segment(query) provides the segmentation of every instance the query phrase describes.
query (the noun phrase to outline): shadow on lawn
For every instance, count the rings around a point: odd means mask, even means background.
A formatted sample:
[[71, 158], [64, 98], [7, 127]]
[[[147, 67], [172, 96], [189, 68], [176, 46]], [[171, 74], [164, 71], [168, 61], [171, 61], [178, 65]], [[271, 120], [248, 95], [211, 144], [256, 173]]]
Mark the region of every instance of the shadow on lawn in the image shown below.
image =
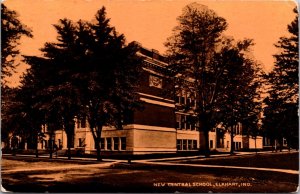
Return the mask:
[[222, 158], [214, 158], [206, 160], [192, 160], [186, 161], [183, 163], [194, 164], [209, 164], [214, 165], [235, 166], [255, 167], [262, 168], [271, 168], [284, 169], [299, 170], [299, 154], [298, 152], [294, 153], [279, 153], [259, 154], [253, 155], [237, 156]]
[[238, 177], [242, 177], [246, 179], [253, 180], [257, 180], [258, 182], [262, 182], [266, 180], [270, 180], [284, 182], [291, 182], [297, 184], [299, 179], [299, 175], [291, 174], [276, 172], [265, 171], [251, 170], [247, 170], [237, 169], [205, 167], [205, 168], [200, 167], [182, 166], [156, 165], [133, 163], [132, 165], [124, 164], [114, 164], [114, 168], [120, 169], [143, 170], [155, 170], [159, 171], [164, 170], [172, 171], [178, 173], [184, 173], [192, 175], [197, 175], [206, 174], [210, 175], [214, 177], [232, 177], [232, 179]]
[[[98, 192], [96, 193], [106, 192], [128, 192], [132, 193], [153, 192], [193, 192], [197, 193], [202, 192], [206, 193], [210, 191], [215, 192], [294, 192], [298, 185], [298, 175], [294, 175], [272, 172], [264, 172], [252, 170], [223, 169], [209, 168], [199, 168], [183, 166], [178, 167], [174, 166], [148, 165], [133, 163], [131, 165], [125, 164], [115, 164], [112, 168], [80, 170], [49, 171], [14, 173], [2, 175], [2, 183], [4, 188], [9, 191], [18, 192], [62, 192], [83, 193]], [[245, 187], [241, 188], [237, 187], [156, 187], [152, 185], [155, 183], [171, 183], [184, 182], [209, 182], [213, 183], [218, 182], [225, 182], [250, 183], [252, 187]], [[50, 180], [48, 176], [43, 178], [43, 175], [58, 176], [59, 172], [64, 178], [57, 180]]]

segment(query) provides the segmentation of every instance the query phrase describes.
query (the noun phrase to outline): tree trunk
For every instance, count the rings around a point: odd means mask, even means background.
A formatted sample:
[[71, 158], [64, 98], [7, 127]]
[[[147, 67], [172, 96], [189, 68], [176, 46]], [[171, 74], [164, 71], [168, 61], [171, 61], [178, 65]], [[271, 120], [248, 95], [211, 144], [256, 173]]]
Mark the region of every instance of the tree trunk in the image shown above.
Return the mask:
[[39, 157], [38, 148], [38, 143], [39, 143], [38, 139], [39, 141], [38, 136], [37, 134], [36, 141], [36, 147], [35, 154], [37, 159]]
[[257, 155], [257, 144], [256, 140], [257, 138], [255, 136], [255, 149]]
[[95, 144], [96, 144], [97, 157], [97, 161], [102, 161], [101, 152], [100, 142], [98, 138], [97, 139]]
[[230, 154], [233, 155], [234, 153], [234, 146], [235, 148], [234, 143], [234, 139], [233, 130], [233, 126], [231, 126], [230, 135], [230, 140], [231, 138], [230, 142], [231, 140]]
[[71, 148], [73, 144], [74, 132], [75, 124], [73, 120], [73, 119], [68, 120], [70, 121], [66, 120], [65, 125], [65, 131], [67, 135], [67, 154], [69, 161], [71, 158]]
[[[15, 156], [16, 156], [16, 144], [15, 139], [10, 140], [14, 142], [11, 142], [12, 150], [12, 155]], [[14, 137], [13, 136], [13, 138], [14, 138]]]
[[291, 138], [290, 136], [287, 140], [288, 149], [289, 153], [291, 149]]
[[49, 142], [50, 150], [50, 159], [54, 158], [53, 157], [53, 150], [52, 139], [52, 135], [51, 138]]
[[[204, 137], [204, 153], [205, 157], [210, 157], [209, 139], [209, 130], [210, 132], [209, 127], [207, 121], [207, 115], [203, 114], [199, 116], [199, 132], [203, 131]], [[201, 137], [201, 133], [199, 133], [200, 137], [199, 136], [199, 140], [200, 142], [202, 138]], [[201, 145], [201, 141], [200, 144]], [[201, 150], [201, 146], [200, 147]]]
[[38, 148], [36, 148], [35, 155], [37, 159], [39, 157]]
[[279, 142], [279, 147], [281, 153], [282, 151], [282, 147], [283, 141], [281, 137], [281, 140]]
[[101, 147], [100, 144], [101, 138], [102, 126], [97, 126], [96, 129], [96, 139], [95, 137], [96, 143], [97, 157], [97, 161], [102, 161], [101, 151]]
[[210, 157], [210, 153], [209, 142], [209, 131], [206, 127], [204, 130], [205, 147], [205, 150], [204, 151], [205, 157]]
[[73, 135], [74, 134], [70, 133], [70, 130], [67, 134], [67, 154], [69, 161], [71, 158], [71, 147]]

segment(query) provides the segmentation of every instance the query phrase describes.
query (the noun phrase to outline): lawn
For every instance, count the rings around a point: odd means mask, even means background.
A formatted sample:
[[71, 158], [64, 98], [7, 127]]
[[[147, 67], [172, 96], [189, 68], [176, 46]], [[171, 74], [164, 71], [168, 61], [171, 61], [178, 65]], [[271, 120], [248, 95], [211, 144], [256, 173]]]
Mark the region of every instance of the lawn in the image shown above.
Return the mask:
[[78, 164], [82, 164], [82, 165], [95, 163], [95, 161], [83, 161], [69, 160], [71, 161], [66, 160], [54, 159], [51, 160], [47, 158], [42, 158], [24, 157], [20, 157], [6, 156], [4, 157], [6, 158], [1, 161], [1, 167], [2, 171], [6, 170], [27, 169], [49, 167], [49, 168], [53, 167], [62, 166], [72, 166]]
[[[7, 190], [17, 192], [70, 192], [74, 193], [103, 192], [175, 192], [191, 192], [195, 193], [208, 192], [258, 192], [292, 192], [296, 191], [298, 184], [298, 175], [264, 171], [229, 169], [204, 168], [184, 166], [184, 167], [142, 164], [133, 162], [132, 164], [120, 163], [107, 168], [86, 167], [83, 163], [81, 169], [56, 170], [48, 171], [33, 171], [6, 173], [2, 171], [2, 185]], [[19, 162], [14, 160], [4, 159], [5, 163]], [[34, 161], [43, 165], [45, 161]], [[273, 157], [268, 158], [273, 161]], [[231, 158], [235, 160], [239, 158]]]
[[[295, 170], [299, 170], [299, 153], [294, 152], [290, 153], [286, 152], [282, 153], [277, 152], [277, 153], [260, 154], [252, 155], [239, 156], [225, 157], [210, 158], [209, 160], [205, 159], [193, 159], [186, 161], [187, 160], [180, 162], [182, 163], [195, 164], [208, 164], [215, 165], [236, 166], [254, 167], [267, 168], [288, 169]], [[179, 161], [172, 161], [177, 163]]]

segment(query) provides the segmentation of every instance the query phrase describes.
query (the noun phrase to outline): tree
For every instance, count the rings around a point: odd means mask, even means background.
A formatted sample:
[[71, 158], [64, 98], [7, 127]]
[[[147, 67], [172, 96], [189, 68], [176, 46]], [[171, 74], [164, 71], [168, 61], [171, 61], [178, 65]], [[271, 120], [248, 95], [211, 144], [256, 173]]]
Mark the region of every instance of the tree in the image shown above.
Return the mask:
[[81, 43], [86, 51], [85, 60], [86, 58], [85, 70], [77, 76], [80, 81], [80, 92], [82, 99], [82, 110], [84, 110], [83, 116], [86, 116], [94, 139], [97, 152], [97, 159], [101, 161], [101, 149], [100, 144], [102, 128], [105, 126], [114, 126], [118, 129], [122, 129], [122, 125], [126, 123], [126, 114], [131, 110], [138, 107], [139, 101], [137, 94], [138, 81], [142, 66], [141, 59], [137, 55], [138, 45], [133, 42], [126, 45], [124, 35], [118, 35], [114, 28], [109, 25], [109, 19], [106, 18], [106, 12], [104, 6], [96, 13], [96, 23], [89, 23], [79, 27], [84, 30], [79, 35]]
[[226, 65], [221, 80], [222, 84], [221, 88], [223, 92], [222, 99], [220, 97], [217, 105], [220, 116], [218, 118], [220, 123], [229, 130], [231, 137], [231, 155], [234, 151], [234, 145], [235, 127], [241, 122], [243, 129], [247, 129], [247, 131], [243, 131], [244, 134], [248, 134], [255, 138], [258, 134], [258, 121], [261, 110], [260, 95], [259, 88], [261, 84], [261, 70], [258, 65], [251, 58], [247, 56], [250, 51], [250, 47], [253, 45], [252, 40], [246, 40], [248, 39], [234, 43], [231, 39], [229, 45], [223, 48], [221, 52], [215, 55], [215, 59], [217, 63]]
[[[239, 92], [237, 85], [236, 80], [231, 79], [232, 83], [228, 83], [223, 78], [231, 76], [234, 71], [234, 65], [243, 65], [246, 60], [243, 56], [241, 52], [249, 47], [250, 42], [246, 40], [241, 42], [240, 45], [233, 46], [231, 40], [222, 37], [222, 33], [226, 30], [227, 24], [225, 19], [218, 16], [214, 11], [209, 9], [205, 6], [193, 3], [183, 8], [183, 14], [178, 17], [179, 26], [174, 27], [173, 34], [168, 40], [166, 44], [168, 57], [170, 61], [170, 77], [176, 77], [175, 84], [177, 96], [183, 90], [193, 95], [196, 102], [196, 106], [194, 113], [199, 124], [198, 128], [203, 131], [205, 142], [205, 155], [209, 157], [209, 131], [219, 123], [220, 112], [223, 108], [221, 107], [223, 103], [228, 103], [230, 96], [230, 84], [234, 84], [235, 93]], [[233, 57], [238, 57], [237, 59]]]
[[[49, 97], [46, 96], [48, 93], [45, 88], [47, 88], [46, 82], [49, 82], [50, 77], [48, 73], [52, 73], [47, 69], [46, 60], [38, 57], [33, 57], [25, 56], [25, 61], [32, 66], [27, 70], [26, 74], [22, 77], [20, 89], [19, 88], [17, 98], [20, 103], [20, 113], [22, 113], [27, 120], [22, 122], [28, 123], [26, 130], [30, 137], [31, 143], [35, 145], [36, 153], [36, 157], [38, 157], [38, 143], [43, 139], [44, 135], [41, 128], [47, 125], [60, 121], [58, 111], [52, 112], [52, 103], [50, 107]], [[56, 117], [51, 123], [49, 118], [51, 114]], [[52, 158], [52, 151], [50, 145], [50, 158]], [[50, 129], [48, 127], [48, 131], [51, 131], [51, 126]], [[57, 130], [60, 127], [56, 127]]]
[[18, 16], [16, 12], [9, 9], [2, 3], [1, 4], [1, 62], [1, 76], [2, 84], [6, 83], [2, 80], [7, 76], [11, 76], [16, 66], [15, 62], [15, 58], [19, 53], [19, 51], [17, 47], [19, 45], [19, 41], [22, 35], [23, 36], [32, 37], [31, 31], [23, 24], [18, 20], [17, 16]]
[[10, 141], [9, 140], [14, 137], [19, 137], [18, 139], [22, 141], [20, 146], [27, 144], [27, 148], [36, 148], [36, 156], [38, 157], [37, 147], [37, 143], [38, 135], [41, 135], [41, 125], [43, 120], [41, 119], [40, 114], [37, 114], [37, 110], [32, 106], [31, 94], [29, 98], [20, 88], [7, 88], [4, 99], [9, 96], [9, 100], [5, 100], [5, 102], [2, 110], [3, 114], [2, 121], [1, 119], [2, 125], [2, 141], [6, 143], [7, 146], [12, 148], [14, 147], [9, 145]]
[[17, 104], [15, 99], [17, 90], [14, 88], [9, 88], [7, 87], [4, 94], [2, 90], [1, 101], [1, 141], [5, 143], [6, 144], [4, 148], [9, 147], [9, 142], [10, 134], [15, 134], [15, 128], [14, 124], [18, 123], [14, 121], [16, 121], [17, 120], [12, 110], [16, 107], [16, 103]]
[[67, 19], [62, 19], [58, 25], [54, 25], [58, 33], [57, 43], [46, 43], [43, 49], [44, 57], [26, 57], [26, 61], [31, 64], [33, 73], [32, 77], [36, 78], [35, 84], [39, 85], [37, 104], [46, 114], [46, 118], [56, 118], [52, 120], [60, 122], [67, 134], [69, 159], [70, 157], [70, 149], [74, 132], [75, 123], [74, 118], [83, 119], [87, 118], [88, 123], [94, 139], [97, 151], [97, 159], [101, 160], [100, 152], [101, 152], [100, 144], [102, 128], [105, 126], [114, 126], [121, 129], [126, 117], [126, 112], [134, 109], [138, 104], [138, 98], [136, 90], [141, 69], [141, 59], [137, 56], [138, 46], [133, 42], [126, 45], [124, 35], [118, 35], [114, 28], [109, 25], [109, 19], [106, 18], [105, 8], [104, 7], [96, 13], [96, 22], [94, 23], [79, 21], [75, 23]]
[[294, 20], [288, 26], [288, 32], [290, 33], [290, 37], [281, 37], [275, 46], [280, 50], [279, 53], [274, 55], [275, 60], [276, 60], [274, 68], [270, 74], [269, 79], [274, 88], [277, 92], [278, 96], [287, 102], [296, 102], [299, 98], [298, 91], [299, 93], [299, 79], [298, 75], [299, 69], [299, 38], [298, 19], [298, 15], [297, 8], [294, 8], [294, 12], [296, 15]]
[[[32, 84], [35, 86], [35, 92], [31, 94], [37, 96], [35, 100], [35, 105], [40, 111], [44, 113], [45, 117], [44, 119], [50, 133], [50, 137], [51, 139], [55, 130], [63, 128], [67, 135], [68, 158], [71, 159], [71, 149], [73, 142], [75, 123], [74, 118], [78, 113], [80, 105], [78, 89], [73, 85], [73, 75], [79, 71], [76, 65], [78, 64], [78, 53], [76, 53], [75, 40], [76, 42], [75, 29], [76, 29], [74, 25], [70, 20], [62, 19], [59, 24], [55, 25], [58, 35], [57, 39], [59, 43], [46, 43], [42, 50], [44, 54], [44, 57], [25, 56], [25, 60], [31, 67], [27, 75], [25, 76], [33, 78]], [[52, 157], [52, 147], [50, 144], [50, 157]]]
[[279, 49], [279, 53], [274, 55], [275, 61], [274, 69], [266, 76], [269, 83], [269, 95], [265, 100], [266, 106], [264, 110], [264, 114], [265, 116], [263, 126], [264, 129], [269, 136], [271, 138], [278, 141], [282, 148], [282, 138], [284, 137], [288, 139], [288, 145], [295, 144], [294, 147], [298, 148], [298, 141], [299, 137], [298, 130], [298, 122], [299, 118], [298, 113], [299, 93], [299, 79], [298, 75], [299, 69], [299, 42], [298, 15], [297, 8], [293, 8], [296, 15], [295, 19], [289, 24], [287, 28], [290, 35], [289, 37], [281, 37], [275, 46]]
[[[182, 15], [177, 18], [179, 25], [174, 28], [173, 33], [166, 44], [168, 49], [167, 52], [173, 74], [178, 78], [175, 82], [179, 90], [189, 90], [190, 93], [194, 94], [196, 102], [196, 109], [195, 111], [197, 119], [200, 124], [199, 128], [204, 132], [206, 156], [209, 156], [209, 139], [208, 134], [214, 125], [211, 121], [213, 110], [213, 104], [216, 100], [218, 87], [218, 83], [224, 69], [214, 65], [211, 61], [217, 45], [221, 39], [221, 33], [227, 28], [227, 24], [224, 18], [217, 16], [215, 12], [204, 6], [194, 3], [184, 7]], [[182, 80], [188, 80], [192, 78], [191, 87]]]
[[32, 37], [31, 31], [23, 24], [18, 20], [17, 16], [18, 16], [16, 12], [9, 9], [1, 2], [1, 89], [2, 93], [1, 98], [1, 112], [2, 140], [10, 132], [14, 131], [13, 127], [16, 127], [12, 125], [16, 115], [14, 114], [12, 109], [16, 105], [15, 98], [16, 93], [16, 89], [9, 88], [6, 84], [5, 78], [12, 75], [12, 73], [16, 67], [15, 58], [19, 53], [17, 46], [19, 45], [19, 41], [22, 36]]

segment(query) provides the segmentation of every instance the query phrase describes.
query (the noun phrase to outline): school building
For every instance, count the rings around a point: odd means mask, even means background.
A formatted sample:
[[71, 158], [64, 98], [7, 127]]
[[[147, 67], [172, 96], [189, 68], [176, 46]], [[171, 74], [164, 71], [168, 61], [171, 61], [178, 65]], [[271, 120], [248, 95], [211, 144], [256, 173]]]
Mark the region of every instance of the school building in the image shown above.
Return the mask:
[[[140, 88], [138, 93], [141, 101], [143, 101], [143, 110], [133, 112], [130, 116], [130, 124], [125, 125], [122, 130], [111, 127], [104, 127], [102, 131], [101, 140], [101, 148], [103, 154], [153, 154], [160, 153], [195, 152], [204, 149], [204, 137], [203, 132], [198, 130], [196, 121], [194, 122], [192, 110], [196, 103], [191, 94], [183, 92], [175, 98], [162, 96], [162, 89], [168, 86], [163, 73], [168, 64], [165, 58], [156, 51], [143, 48], [141, 48], [139, 54], [144, 57], [143, 70], [140, 82]], [[86, 120], [75, 119], [76, 123], [72, 148], [73, 150], [81, 151], [88, 154], [92, 154], [96, 152], [94, 141]], [[213, 130], [209, 132], [209, 146], [211, 150], [226, 152], [230, 151], [231, 144], [230, 133], [220, 125]], [[235, 132], [234, 141], [235, 150], [246, 149], [263, 149], [263, 143], [262, 137], [251, 138], [242, 134], [243, 128], [240, 122], [234, 128]], [[42, 130], [47, 136], [37, 144], [40, 149], [48, 149], [52, 138], [60, 150], [67, 150], [67, 136], [63, 130], [57, 130], [51, 138], [47, 131], [47, 127], [44, 126]], [[191, 112], [181, 111], [182, 106], [191, 108]]]

